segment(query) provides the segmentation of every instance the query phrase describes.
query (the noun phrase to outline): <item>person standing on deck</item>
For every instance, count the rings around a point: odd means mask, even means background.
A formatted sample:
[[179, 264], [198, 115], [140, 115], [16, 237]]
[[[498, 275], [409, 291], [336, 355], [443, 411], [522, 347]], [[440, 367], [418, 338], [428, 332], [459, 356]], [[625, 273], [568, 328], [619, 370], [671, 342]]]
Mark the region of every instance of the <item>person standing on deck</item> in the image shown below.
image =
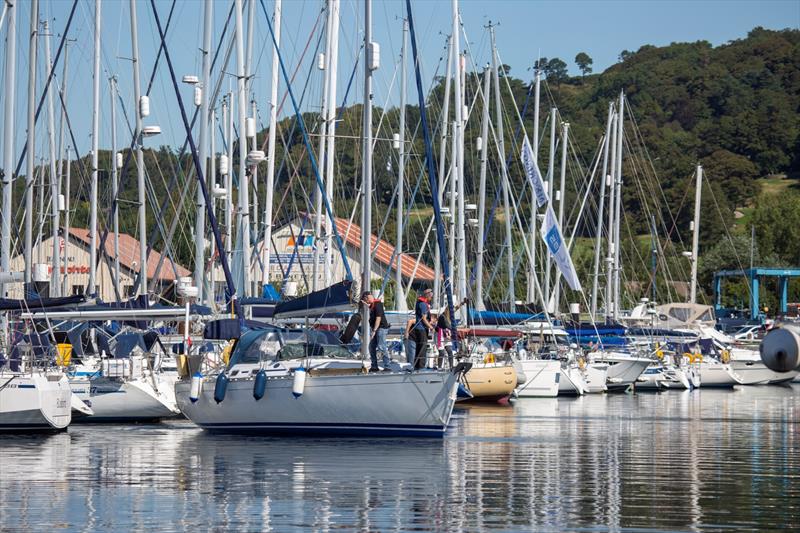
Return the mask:
[[429, 288], [424, 290], [422, 294], [417, 300], [415, 308], [415, 323], [412, 332], [412, 338], [415, 343], [415, 350], [414, 369], [420, 369], [426, 366], [428, 334], [433, 330], [433, 325], [431, 321], [430, 304], [433, 294], [433, 290]]
[[369, 348], [371, 359], [371, 363], [370, 372], [376, 372], [380, 370], [378, 363], [377, 353], [381, 352], [383, 366], [385, 370], [389, 369], [390, 360], [388, 350], [387, 339], [387, 335], [389, 328], [389, 322], [385, 315], [385, 311], [383, 303], [372, 295], [368, 290], [362, 293], [361, 301], [369, 306], [369, 321], [371, 336], [369, 343]]

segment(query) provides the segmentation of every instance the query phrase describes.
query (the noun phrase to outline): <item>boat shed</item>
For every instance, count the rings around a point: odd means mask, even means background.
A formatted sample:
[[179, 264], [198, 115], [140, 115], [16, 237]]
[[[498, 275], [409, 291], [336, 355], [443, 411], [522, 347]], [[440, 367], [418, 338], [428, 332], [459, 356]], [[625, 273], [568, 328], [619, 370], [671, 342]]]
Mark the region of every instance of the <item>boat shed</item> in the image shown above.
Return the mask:
[[713, 287], [715, 307], [717, 311], [722, 310], [721, 301], [722, 278], [737, 277], [746, 277], [750, 283], [750, 312], [752, 321], [758, 319], [760, 312], [760, 278], [767, 277], [777, 277], [779, 281], [780, 305], [779, 310], [781, 314], [787, 314], [788, 292], [788, 283], [790, 278], [800, 277], [800, 268], [758, 267], [754, 267], [747, 269], [718, 271], [714, 275]]

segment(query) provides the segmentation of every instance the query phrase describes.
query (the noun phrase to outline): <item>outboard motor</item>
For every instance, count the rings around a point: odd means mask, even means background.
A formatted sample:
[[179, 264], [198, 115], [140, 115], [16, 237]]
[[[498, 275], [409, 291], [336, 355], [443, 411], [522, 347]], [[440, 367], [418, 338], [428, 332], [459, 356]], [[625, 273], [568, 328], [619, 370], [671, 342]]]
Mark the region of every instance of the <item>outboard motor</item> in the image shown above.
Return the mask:
[[794, 370], [800, 369], [800, 327], [793, 325], [782, 325], [769, 331], [765, 336], [760, 345], [760, 351], [762, 362], [770, 369], [776, 372], [788, 372]]

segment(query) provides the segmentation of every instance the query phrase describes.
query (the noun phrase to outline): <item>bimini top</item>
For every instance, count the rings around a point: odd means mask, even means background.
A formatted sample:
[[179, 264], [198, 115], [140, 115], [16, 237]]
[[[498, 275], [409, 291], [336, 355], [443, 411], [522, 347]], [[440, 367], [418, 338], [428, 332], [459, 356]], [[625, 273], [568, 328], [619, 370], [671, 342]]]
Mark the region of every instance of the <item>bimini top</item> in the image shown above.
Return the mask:
[[655, 308], [660, 322], [666, 322], [666, 325], [674, 327], [689, 326], [699, 323], [711, 327], [715, 326], [716, 320], [712, 306], [699, 304], [683, 303], [672, 303], [668, 304], [660, 305]]

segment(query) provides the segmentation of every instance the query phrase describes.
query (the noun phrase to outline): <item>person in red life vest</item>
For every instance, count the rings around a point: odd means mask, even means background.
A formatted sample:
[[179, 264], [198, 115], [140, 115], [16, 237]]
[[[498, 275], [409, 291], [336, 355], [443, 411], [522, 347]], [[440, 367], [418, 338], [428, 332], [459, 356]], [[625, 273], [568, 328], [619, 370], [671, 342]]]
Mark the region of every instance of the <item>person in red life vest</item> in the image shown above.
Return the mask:
[[389, 323], [386, 317], [383, 302], [373, 296], [369, 291], [365, 291], [361, 297], [361, 301], [369, 306], [369, 321], [370, 331], [369, 348], [371, 359], [371, 363], [370, 372], [376, 372], [380, 370], [378, 363], [378, 352], [381, 352], [382, 362], [384, 370], [389, 370], [390, 360], [387, 342], [387, 334], [389, 330]]

